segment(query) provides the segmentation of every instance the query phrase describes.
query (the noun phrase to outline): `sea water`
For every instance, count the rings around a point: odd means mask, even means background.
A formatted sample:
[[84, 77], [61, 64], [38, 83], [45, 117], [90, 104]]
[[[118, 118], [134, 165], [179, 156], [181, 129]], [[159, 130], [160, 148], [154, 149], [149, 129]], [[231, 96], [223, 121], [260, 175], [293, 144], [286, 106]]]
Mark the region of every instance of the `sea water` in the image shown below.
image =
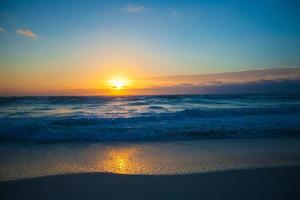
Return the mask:
[[183, 95], [161, 96], [107, 96], [51, 97], [0, 97], [0, 140], [5, 141], [34, 141], [38, 142], [81, 141], [142, 141], [189, 140], [213, 138], [253, 138], [287, 136], [300, 137], [300, 94], [241, 94], [239, 95]]
[[11, 180], [61, 174], [95, 172], [130, 174], [185, 174], [261, 167], [300, 166], [300, 95], [292, 94], [268, 94], [262, 95], [251, 94], [247, 95], [202, 95], [158, 96], [129, 96], [113, 97], [95, 96], [73, 97], [0, 97], [0, 181]]

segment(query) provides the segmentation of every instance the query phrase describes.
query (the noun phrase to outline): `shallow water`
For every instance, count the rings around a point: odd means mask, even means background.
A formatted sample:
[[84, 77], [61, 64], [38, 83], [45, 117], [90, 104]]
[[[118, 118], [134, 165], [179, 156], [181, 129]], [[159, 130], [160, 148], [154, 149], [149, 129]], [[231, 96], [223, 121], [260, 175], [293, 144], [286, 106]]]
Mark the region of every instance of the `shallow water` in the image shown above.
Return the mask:
[[45, 142], [72, 141], [121, 141], [178, 140], [210, 138], [241, 138], [287, 136], [300, 136], [300, 94], [265, 95], [189, 95], [167, 96], [141, 96], [119, 97], [93, 97], [89, 96], [77, 97], [0, 97], [0, 140], [20, 141], [41, 141]]
[[0, 164], [0, 181], [11, 180], [43, 176], [61, 174], [88, 172], [103, 172], [127, 174], [180, 174], [197, 173], [238, 169], [265, 167], [292, 166], [300, 166], [300, 139], [269, 138], [267, 139], [234, 139], [212, 140], [183, 141], [171, 142], [120, 142], [74, 143], [54, 143], [50, 144], [34, 143], [22, 143], [2, 142], [0, 146], [1, 163]]

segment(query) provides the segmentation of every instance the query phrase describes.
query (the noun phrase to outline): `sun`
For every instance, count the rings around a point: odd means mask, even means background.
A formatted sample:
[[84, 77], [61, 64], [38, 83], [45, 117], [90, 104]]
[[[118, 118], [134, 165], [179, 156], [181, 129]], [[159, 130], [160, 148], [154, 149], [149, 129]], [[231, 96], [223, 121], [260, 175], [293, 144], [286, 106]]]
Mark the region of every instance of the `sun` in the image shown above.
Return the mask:
[[114, 90], [121, 90], [128, 86], [129, 82], [127, 79], [119, 78], [117, 79], [113, 79], [108, 81], [109, 86]]

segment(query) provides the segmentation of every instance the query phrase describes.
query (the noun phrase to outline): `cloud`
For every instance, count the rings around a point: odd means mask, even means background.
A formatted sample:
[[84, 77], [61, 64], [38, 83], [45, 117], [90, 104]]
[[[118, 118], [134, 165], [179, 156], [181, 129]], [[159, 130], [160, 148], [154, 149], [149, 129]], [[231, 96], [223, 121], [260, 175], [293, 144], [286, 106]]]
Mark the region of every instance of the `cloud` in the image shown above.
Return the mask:
[[300, 80], [276, 80], [264, 81], [256, 81], [244, 83], [231, 83], [212, 85], [202, 85], [184, 84], [179, 84], [171, 86], [159, 86], [143, 88], [132, 89], [131, 91], [127, 91], [132, 94], [147, 95], [160, 95], [165, 94], [163, 95], [186, 94], [237, 94], [248, 93], [246, 94], [255, 93], [263, 93], [267, 94], [280, 93], [284, 94], [289, 93], [293, 94], [300, 93]]
[[16, 30], [16, 33], [20, 35], [34, 39], [38, 37], [39, 36], [31, 31], [32, 30], [26, 29], [20, 29]]
[[0, 28], [0, 32], [5, 32], [5, 30], [1, 25]]
[[220, 83], [224, 84], [237, 83], [241, 83], [254, 82], [264, 80], [270, 81], [275, 80], [300, 80], [300, 70], [299, 66], [294, 68], [288, 68], [266, 69], [250, 70], [246, 71], [232, 72], [223, 73], [209, 74], [191, 75], [179, 76], [157, 77], [150, 78], [150, 81], [154, 81], [172, 83], [176, 84], [179, 83], [190, 83], [194, 85], [215, 85]]
[[128, 4], [125, 9], [127, 9], [125, 10], [129, 13], [142, 13], [146, 11], [145, 7], [141, 5], [138, 5]]
[[0, 18], [4, 19], [9, 20], [13, 19], [13, 16], [7, 13], [1, 12], [0, 13]]
[[144, 87], [142, 88], [133, 88], [131, 92], [135, 94], [198, 94], [227, 93], [300, 93], [300, 70], [299, 66], [294, 68], [261, 69], [245, 71], [221, 73], [193, 75], [173, 76], [158, 77], [146, 78], [139, 80]]
[[178, 18], [179, 16], [179, 15], [176, 9], [169, 7], [168, 6], [167, 10], [172, 17], [174, 18]]

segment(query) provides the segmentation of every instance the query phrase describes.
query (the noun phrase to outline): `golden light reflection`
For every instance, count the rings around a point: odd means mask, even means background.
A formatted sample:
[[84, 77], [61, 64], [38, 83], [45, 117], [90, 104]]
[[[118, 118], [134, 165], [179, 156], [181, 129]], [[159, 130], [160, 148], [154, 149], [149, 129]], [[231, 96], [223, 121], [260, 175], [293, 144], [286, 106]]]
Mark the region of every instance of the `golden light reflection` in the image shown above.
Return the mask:
[[142, 169], [142, 163], [136, 161], [135, 158], [137, 151], [137, 149], [133, 148], [127, 149], [129, 148], [123, 149], [118, 149], [120, 148], [116, 149], [113, 149], [108, 153], [107, 158], [104, 162], [103, 167], [108, 171], [113, 173], [126, 174], [131, 174]]

